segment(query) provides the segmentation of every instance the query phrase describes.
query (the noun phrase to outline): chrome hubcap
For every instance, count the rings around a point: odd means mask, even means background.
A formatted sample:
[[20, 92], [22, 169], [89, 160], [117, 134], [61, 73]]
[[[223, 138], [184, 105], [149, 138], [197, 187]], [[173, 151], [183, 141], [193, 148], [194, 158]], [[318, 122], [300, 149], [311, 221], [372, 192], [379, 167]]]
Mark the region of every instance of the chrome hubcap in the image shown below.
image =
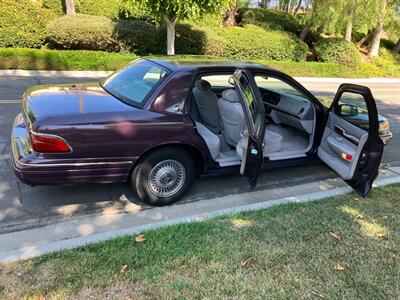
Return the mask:
[[175, 160], [166, 160], [157, 164], [150, 172], [148, 181], [151, 192], [155, 195], [159, 197], [168, 197], [173, 195], [181, 189], [184, 184], [186, 177], [186, 172], [184, 166], [179, 162]]

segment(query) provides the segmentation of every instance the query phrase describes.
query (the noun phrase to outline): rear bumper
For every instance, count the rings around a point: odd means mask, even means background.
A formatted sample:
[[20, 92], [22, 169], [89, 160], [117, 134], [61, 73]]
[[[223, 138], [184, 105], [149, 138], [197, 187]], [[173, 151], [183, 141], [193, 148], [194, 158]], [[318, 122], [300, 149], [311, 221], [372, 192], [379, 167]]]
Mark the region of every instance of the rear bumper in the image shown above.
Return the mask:
[[63, 158], [57, 159], [48, 159], [39, 153], [33, 151], [30, 144], [29, 131], [24, 122], [21, 113], [15, 119], [12, 129], [11, 138], [11, 153], [13, 164], [14, 172], [19, 179], [24, 183], [30, 185], [74, 184], [77, 183], [100, 182], [119, 182], [126, 181], [137, 158], [125, 160], [115, 159], [75, 159], [67, 159]]

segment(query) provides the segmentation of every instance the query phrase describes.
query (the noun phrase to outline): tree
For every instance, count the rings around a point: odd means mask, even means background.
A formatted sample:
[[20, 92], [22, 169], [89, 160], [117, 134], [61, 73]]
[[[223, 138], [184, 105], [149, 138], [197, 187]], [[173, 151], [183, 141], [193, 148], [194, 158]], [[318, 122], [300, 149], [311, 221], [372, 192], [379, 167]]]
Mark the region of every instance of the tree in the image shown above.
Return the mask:
[[378, 17], [378, 21], [373, 33], [372, 40], [368, 54], [368, 56], [373, 57], [377, 57], [379, 54], [379, 50], [381, 38], [383, 30], [384, 22], [386, 13], [387, 1], [388, 0], [380, 0], [379, 6]]
[[302, 41], [305, 39], [312, 28], [327, 29], [328, 26], [335, 23], [335, 19], [337, 16], [337, 11], [336, 6], [339, 0], [309, 0], [305, 3], [310, 6], [310, 8], [302, 19], [303, 27], [302, 31], [300, 32], [299, 37]]
[[297, 15], [303, 3], [302, 4], [303, 0], [299, 0], [297, 5], [293, 12], [294, 15]]
[[394, 41], [397, 41], [394, 46], [392, 50], [396, 53], [400, 53], [400, 0], [396, 1], [393, 6], [394, 9], [389, 11], [389, 15], [387, 24], [385, 24], [385, 29], [387, 33], [389, 38]]
[[65, 0], [66, 14], [69, 15], [75, 15], [76, 13], [75, 11], [75, 7], [74, 0]]
[[349, 0], [351, 1], [346, 1], [344, 2], [348, 4], [346, 5], [345, 6], [345, 11], [349, 12], [348, 13], [348, 17], [346, 29], [345, 33], [344, 38], [346, 41], [351, 42], [352, 38], [353, 23], [353, 19], [356, 12], [356, 6], [358, 3], [357, 4], [355, 0]]
[[220, 11], [224, 6], [228, 7], [232, 4], [233, 0], [124, 0], [127, 2], [133, 4], [146, 11], [160, 23], [165, 22], [167, 30], [167, 55], [175, 55], [175, 26], [177, 21], [187, 19], [191, 17], [198, 17], [208, 13], [215, 13]]
[[261, 8], [268, 8], [271, 1], [272, 0], [259, 0], [258, 2], [258, 6]]
[[233, 0], [228, 3], [230, 4], [225, 10], [223, 16], [223, 24], [226, 26], [233, 26], [237, 25], [236, 19], [238, 14], [238, 9], [248, 7], [249, 1], [250, 0]]
[[400, 37], [399, 39], [393, 48], [393, 52], [398, 53], [400, 52]]

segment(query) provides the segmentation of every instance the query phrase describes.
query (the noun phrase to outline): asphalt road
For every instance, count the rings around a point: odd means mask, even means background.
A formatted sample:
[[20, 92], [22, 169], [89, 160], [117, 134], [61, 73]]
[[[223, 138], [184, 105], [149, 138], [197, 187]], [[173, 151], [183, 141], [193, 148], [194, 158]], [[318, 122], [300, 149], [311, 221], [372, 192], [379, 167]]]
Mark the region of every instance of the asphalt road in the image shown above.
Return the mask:
[[[44, 186], [30, 187], [20, 183], [15, 177], [11, 168], [9, 142], [10, 131], [14, 117], [21, 111], [20, 99], [23, 92], [30, 86], [39, 84], [93, 81], [98, 79], [82, 78], [56, 78], [0, 77], [0, 233], [28, 228], [59, 221], [72, 216], [77, 216], [94, 212], [128, 212], [152, 209], [134, 198], [126, 183], [110, 184], [95, 184], [56, 186]], [[400, 143], [397, 137], [400, 133], [400, 83], [375, 83], [369, 85], [375, 96], [378, 105], [379, 113], [388, 118], [395, 138], [385, 149], [383, 162], [396, 166], [400, 165]], [[256, 190], [264, 190], [296, 184], [312, 182], [329, 178], [335, 180], [336, 176], [325, 165], [320, 164], [311, 166], [269, 170], [263, 173]], [[247, 192], [249, 188], [245, 179], [236, 175], [216, 178], [202, 178], [197, 181], [182, 202], [199, 201], [225, 195]], [[313, 81], [303, 83], [318, 96], [333, 98], [336, 90], [340, 83], [326, 83]]]

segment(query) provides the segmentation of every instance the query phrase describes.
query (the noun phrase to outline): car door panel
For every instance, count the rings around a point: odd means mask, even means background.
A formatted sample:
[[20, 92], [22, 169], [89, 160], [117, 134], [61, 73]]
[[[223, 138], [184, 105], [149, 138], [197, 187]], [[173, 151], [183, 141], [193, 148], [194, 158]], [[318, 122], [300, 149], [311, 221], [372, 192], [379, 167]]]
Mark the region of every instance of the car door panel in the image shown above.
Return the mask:
[[[339, 88], [328, 114], [327, 120], [318, 150], [318, 155], [322, 161], [326, 164], [362, 196], [366, 196], [372, 188], [372, 185], [378, 174], [378, 170], [383, 152], [383, 143], [379, 136], [379, 127], [378, 114], [375, 101], [369, 88], [362, 86], [351, 84], [342, 84]], [[343, 101], [347, 105], [358, 103], [361, 97], [362, 104], [366, 106], [360, 110], [356, 105], [356, 110], [368, 111], [368, 126], [359, 127], [351, 122], [347, 115], [340, 111], [343, 106], [338, 103]]]
[[240, 173], [248, 178], [251, 188], [255, 187], [257, 183], [257, 180], [261, 172], [263, 163], [263, 149], [262, 145], [265, 129], [265, 121], [264, 123], [265, 114], [264, 107], [261, 96], [255, 86], [254, 79], [246, 73], [246, 71], [237, 69], [233, 75], [234, 85], [239, 97], [245, 116], [247, 128], [242, 134], [243, 155], [240, 169]]
[[[318, 154], [323, 161], [329, 166], [334, 169], [342, 179], [347, 180], [351, 179], [354, 175], [355, 168], [356, 166], [362, 150], [368, 138], [368, 133], [352, 124], [335, 115], [333, 112], [330, 112], [327, 123], [320, 146], [318, 150]], [[359, 141], [357, 145], [350, 141], [342, 134], [338, 132], [337, 127], [343, 129], [345, 134], [352, 136]]]
[[251, 188], [255, 187], [257, 183], [257, 179], [262, 169], [263, 156], [262, 147], [257, 139], [250, 135], [247, 130], [243, 134], [243, 146], [242, 163], [240, 169], [240, 174], [248, 178]]

